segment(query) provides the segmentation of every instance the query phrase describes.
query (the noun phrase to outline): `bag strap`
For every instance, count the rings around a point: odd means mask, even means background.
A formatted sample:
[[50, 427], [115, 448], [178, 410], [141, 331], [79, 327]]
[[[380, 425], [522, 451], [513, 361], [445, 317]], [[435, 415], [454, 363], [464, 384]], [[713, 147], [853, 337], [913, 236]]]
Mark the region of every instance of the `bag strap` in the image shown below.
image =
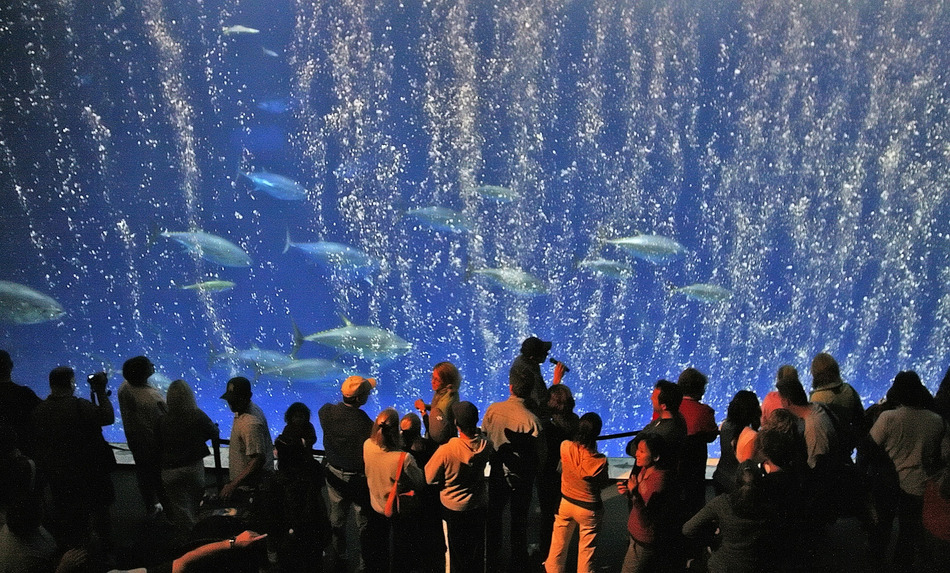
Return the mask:
[[384, 511], [384, 515], [387, 517], [392, 517], [395, 513], [395, 504], [398, 497], [398, 487], [407, 453], [406, 452], [402, 452], [393, 485], [391, 490], [389, 493]]

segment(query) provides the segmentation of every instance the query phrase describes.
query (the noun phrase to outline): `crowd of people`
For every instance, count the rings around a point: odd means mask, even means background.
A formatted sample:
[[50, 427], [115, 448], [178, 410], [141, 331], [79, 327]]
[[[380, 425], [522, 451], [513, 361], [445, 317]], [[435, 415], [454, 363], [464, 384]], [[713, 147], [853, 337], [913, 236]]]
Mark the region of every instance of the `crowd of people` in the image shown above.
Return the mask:
[[[552, 344], [530, 336], [509, 369], [509, 396], [483, 411], [460, 397], [462, 374], [448, 361], [432, 368], [432, 400], [418, 399], [404, 415], [388, 407], [372, 418], [364, 409], [377, 381], [354, 375], [342, 381], [340, 401], [322, 405], [317, 412], [324, 445], [320, 461], [314, 456], [317, 434], [308, 405], [296, 401], [286, 409], [284, 430], [272, 440], [265, 414], [253, 401], [252, 382], [243, 376], [230, 379], [222, 396], [234, 414], [228, 449], [228, 479], [216, 496], [207, 496], [204, 461], [219, 428], [197, 405], [193, 391], [184, 380], [175, 380], [164, 394], [147, 382], [155, 369], [145, 355], [125, 361], [117, 398], [146, 519], [167, 521], [181, 537], [181, 555], [147, 571], [313, 571], [426, 572], [567, 571], [576, 551], [576, 571], [671, 572], [813, 571], [828, 526], [841, 516], [858, 519], [874, 556], [901, 571], [943, 571], [950, 558], [950, 369], [934, 397], [914, 371], [899, 372], [883, 399], [866, 409], [830, 354], [816, 354], [810, 366], [812, 389], [807, 393], [793, 365], [778, 368], [775, 389], [761, 399], [750, 389], [736, 392], [720, 425], [712, 408], [702, 402], [709, 380], [698, 368], [686, 368], [676, 381], [658, 380], [650, 393], [654, 418], [630, 440], [625, 451], [635, 461], [629, 475], [610, 477], [608, 459], [597, 449], [603, 421], [595, 411], [577, 415], [572, 391], [561, 381], [568, 368], [556, 360], [550, 388], [541, 374]], [[90, 400], [78, 397], [74, 371], [65, 365], [49, 372], [50, 395], [44, 400], [12, 380], [13, 360], [0, 350], [0, 493], [5, 524], [0, 532], [0, 572], [106, 571], [114, 567], [110, 507], [116, 497], [111, 474], [117, 462], [101, 430], [116, 421], [106, 374], [89, 376]], [[614, 490], [626, 500], [628, 544], [622, 563], [606, 563], [598, 548], [605, 514], [604, 498]], [[711, 480], [706, 480], [707, 446], [718, 439], [722, 454]], [[233, 508], [231, 516], [207, 511], [208, 507]], [[887, 553], [895, 519], [897, 532], [893, 553]], [[533, 498], [541, 515], [530, 524]]]

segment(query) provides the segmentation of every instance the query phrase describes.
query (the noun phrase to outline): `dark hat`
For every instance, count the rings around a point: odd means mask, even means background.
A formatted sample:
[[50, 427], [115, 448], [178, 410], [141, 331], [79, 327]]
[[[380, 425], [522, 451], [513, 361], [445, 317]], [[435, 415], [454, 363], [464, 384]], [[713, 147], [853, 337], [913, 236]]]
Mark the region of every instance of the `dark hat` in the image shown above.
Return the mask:
[[536, 337], [532, 336], [524, 340], [521, 346], [521, 353], [527, 355], [540, 355], [550, 351], [552, 347], [552, 342], [548, 341], [544, 341]]
[[250, 381], [244, 377], [235, 377], [228, 380], [226, 391], [221, 397], [221, 399], [227, 400], [236, 399], [250, 399], [252, 395]]
[[464, 429], [472, 429], [477, 427], [479, 416], [478, 408], [472, 403], [467, 401], [461, 401], [452, 405], [452, 412], [457, 426]]

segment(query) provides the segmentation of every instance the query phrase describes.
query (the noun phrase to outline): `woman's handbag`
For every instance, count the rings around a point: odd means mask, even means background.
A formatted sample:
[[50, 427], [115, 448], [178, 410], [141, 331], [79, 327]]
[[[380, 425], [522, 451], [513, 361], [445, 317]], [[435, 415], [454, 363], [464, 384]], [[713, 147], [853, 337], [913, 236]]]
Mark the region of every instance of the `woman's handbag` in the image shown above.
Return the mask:
[[392, 488], [388, 496], [384, 511], [385, 517], [393, 517], [397, 515], [403, 515], [415, 512], [418, 507], [418, 499], [417, 492], [413, 490], [399, 492], [400, 481], [407, 452], [403, 452], [400, 457], [398, 467]]

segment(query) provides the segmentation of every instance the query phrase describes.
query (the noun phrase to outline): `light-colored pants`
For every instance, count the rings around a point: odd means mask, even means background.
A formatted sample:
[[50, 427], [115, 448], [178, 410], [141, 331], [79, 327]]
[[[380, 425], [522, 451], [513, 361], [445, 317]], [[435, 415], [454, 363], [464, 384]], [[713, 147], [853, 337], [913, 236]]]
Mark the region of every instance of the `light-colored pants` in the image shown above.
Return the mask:
[[545, 562], [545, 569], [547, 573], [560, 573], [565, 571], [569, 544], [573, 535], [575, 528], [579, 528], [579, 539], [577, 569], [577, 573], [590, 573], [595, 571], [595, 554], [600, 526], [604, 513], [604, 509], [594, 510], [582, 508], [562, 498], [555, 518], [549, 553]]
[[168, 504], [165, 510], [172, 523], [182, 531], [190, 531], [196, 523], [196, 515], [205, 490], [205, 471], [203, 460], [199, 460], [192, 464], [175, 468], [161, 470], [161, 476]]

